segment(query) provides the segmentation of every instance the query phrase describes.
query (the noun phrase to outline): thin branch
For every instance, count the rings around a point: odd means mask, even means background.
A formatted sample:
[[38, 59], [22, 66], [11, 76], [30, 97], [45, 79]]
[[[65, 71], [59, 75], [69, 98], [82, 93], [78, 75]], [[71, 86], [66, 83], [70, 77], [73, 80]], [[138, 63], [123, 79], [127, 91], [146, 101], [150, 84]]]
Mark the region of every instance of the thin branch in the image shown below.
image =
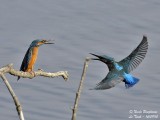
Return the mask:
[[76, 93], [76, 96], [73, 109], [72, 110], [72, 116], [71, 120], [76, 120], [76, 115], [78, 108], [79, 101], [82, 89], [84, 80], [85, 80], [86, 73], [88, 66], [88, 64], [90, 60], [90, 58], [86, 58], [84, 64], [83, 70], [80, 83], [79, 86], [79, 87]]
[[13, 64], [9, 64], [1, 68], [0, 69], [0, 73], [4, 73], [2, 74], [8, 73], [15, 76], [19, 76], [25, 78], [30, 78], [31, 79], [37, 76], [41, 76], [54, 78], [55, 77], [61, 76], [65, 79], [63, 80], [67, 80], [69, 76], [67, 71], [61, 71], [54, 73], [49, 72], [45, 72], [42, 70], [35, 71], [32, 73], [20, 71], [18, 71], [13, 68]]
[[18, 117], [19, 115], [20, 120], [24, 120], [24, 116], [23, 113], [22, 108], [18, 99], [18, 98], [14, 92], [12, 88], [4, 74], [7, 73], [8, 73], [15, 76], [19, 76], [25, 78], [30, 78], [30, 79], [35, 77], [37, 76], [41, 76], [54, 78], [55, 77], [61, 76], [65, 79], [63, 80], [67, 80], [69, 76], [67, 71], [60, 71], [55, 73], [45, 72], [41, 70], [35, 71], [32, 73], [20, 71], [18, 71], [13, 68], [13, 64], [9, 64], [1, 68], [0, 69], [0, 76], [3, 80], [11, 95], [15, 104], [17, 112], [18, 112]]
[[14, 101], [16, 107], [17, 113], [18, 111], [18, 115], [20, 119], [20, 120], [24, 120], [24, 116], [23, 113], [22, 108], [18, 99], [18, 98], [14, 92], [12, 88], [4, 74], [2, 74], [0, 75], [3, 80], [11, 95]]

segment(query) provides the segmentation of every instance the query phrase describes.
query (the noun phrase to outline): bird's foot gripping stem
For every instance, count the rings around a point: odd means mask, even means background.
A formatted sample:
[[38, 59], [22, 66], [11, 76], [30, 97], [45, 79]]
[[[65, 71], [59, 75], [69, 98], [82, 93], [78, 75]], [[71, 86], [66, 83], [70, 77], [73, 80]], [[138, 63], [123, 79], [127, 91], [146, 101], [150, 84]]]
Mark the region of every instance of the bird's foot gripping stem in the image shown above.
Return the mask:
[[[34, 77], [36, 76], [35, 72], [33, 71], [28, 72]], [[32, 78], [31, 77], [31, 79], [32, 79]]]

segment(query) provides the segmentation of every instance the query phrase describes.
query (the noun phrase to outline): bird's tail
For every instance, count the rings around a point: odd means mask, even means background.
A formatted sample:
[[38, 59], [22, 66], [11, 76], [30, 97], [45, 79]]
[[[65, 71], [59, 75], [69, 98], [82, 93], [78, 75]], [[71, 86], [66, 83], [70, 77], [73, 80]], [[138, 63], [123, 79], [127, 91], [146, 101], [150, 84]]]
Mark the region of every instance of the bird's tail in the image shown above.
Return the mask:
[[138, 78], [132, 77], [132, 80], [124, 79], [126, 89], [128, 89], [128, 88], [132, 87], [139, 82], [139, 79]]

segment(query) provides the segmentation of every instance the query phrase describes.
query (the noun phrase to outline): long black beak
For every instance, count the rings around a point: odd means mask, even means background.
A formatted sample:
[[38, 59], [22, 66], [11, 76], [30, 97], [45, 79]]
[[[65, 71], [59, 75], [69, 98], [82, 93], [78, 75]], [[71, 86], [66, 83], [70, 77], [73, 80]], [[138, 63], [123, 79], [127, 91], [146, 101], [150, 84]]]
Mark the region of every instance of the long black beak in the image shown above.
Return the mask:
[[88, 53], [90, 54], [98, 58], [91, 58], [91, 60], [100, 60], [102, 57], [98, 55], [92, 53]]
[[52, 42], [56, 40], [46, 40], [44, 44], [54, 44], [54, 42]]

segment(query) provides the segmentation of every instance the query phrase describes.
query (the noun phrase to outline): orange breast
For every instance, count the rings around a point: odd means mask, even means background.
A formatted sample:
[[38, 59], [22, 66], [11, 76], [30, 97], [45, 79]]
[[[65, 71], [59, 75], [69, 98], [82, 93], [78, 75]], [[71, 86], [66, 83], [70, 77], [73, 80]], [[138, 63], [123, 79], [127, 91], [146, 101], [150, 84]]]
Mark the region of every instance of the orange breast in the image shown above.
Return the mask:
[[34, 65], [37, 59], [38, 53], [38, 47], [34, 47], [32, 51], [31, 59], [30, 59], [27, 70], [25, 71], [28, 72], [33, 71]]

